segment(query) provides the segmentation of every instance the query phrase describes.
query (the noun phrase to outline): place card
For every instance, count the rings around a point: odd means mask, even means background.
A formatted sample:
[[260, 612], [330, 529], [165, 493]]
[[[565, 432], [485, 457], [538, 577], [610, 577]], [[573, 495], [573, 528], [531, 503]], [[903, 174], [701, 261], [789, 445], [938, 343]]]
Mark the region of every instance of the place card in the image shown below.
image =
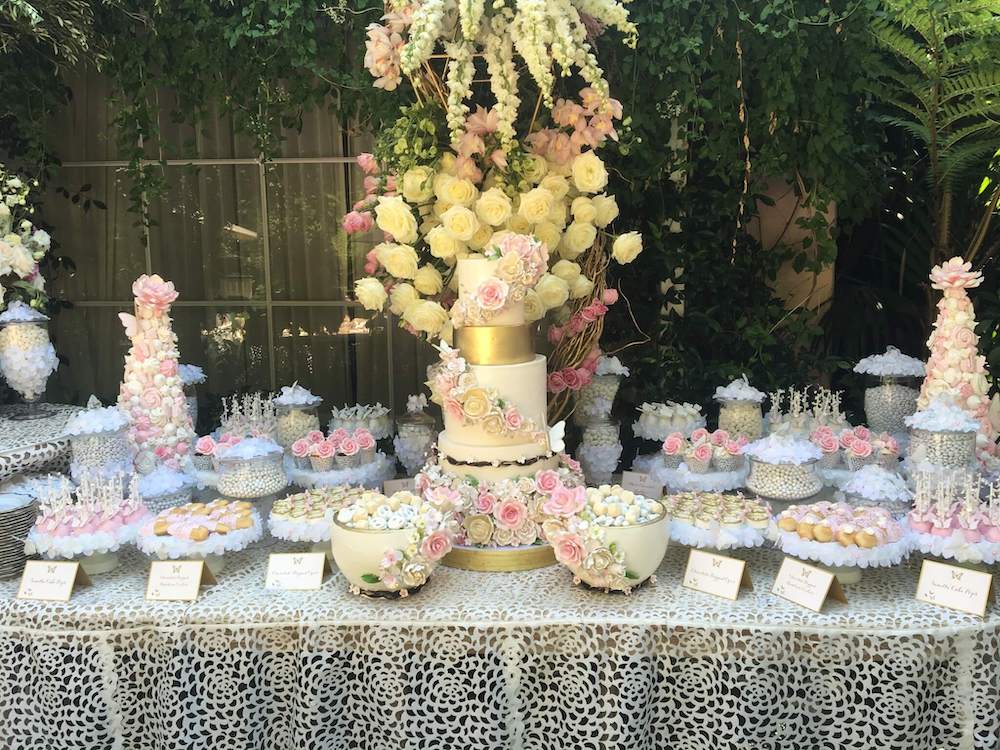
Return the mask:
[[265, 581], [265, 589], [280, 589], [292, 591], [317, 590], [322, 586], [323, 582], [332, 572], [326, 553], [271, 553], [269, 557]]
[[401, 491], [415, 492], [415, 478], [412, 477], [408, 478], [386, 480], [383, 484], [383, 494], [388, 496]]
[[84, 588], [92, 585], [91, 581], [78, 562], [60, 561], [31, 560], [26, 562], [16, 598], [28, 600], [68, 602], [75, 588]]
[[916, 600], [981, 617], [985, 616], [992, 588], [993, 578], [991, 574], [962, 567], [924, 559], [917, 585]]
[[741, 589], [753, 590], [752, 584], [745, 561], [722, 555], [710, 553], [696, 549], [691, 549], [681, 586], [732, 601], [737, 599]]
[[663, 494], [663, 484], [655, 480], [651, 474], [643, 472], [625, 471], [622, 474], [621, 484], [622, 488], [651, 499], [659, 500]]
[[820, 612], [824, 603], [829, 598], [847, 604], [847, 599], [841, 586], [834, 574], [816, 567], [791, 558], [787, 557], [783, 560], [772, 588], [772, 593], [791, 602], [816, 612]]
[[153, 601], [185, 601], [192, 602], [197, 599], [201, 587], [215, 584], [216, 580], [203, 560], [164, 560], [166, 561], [151, 561], [145, 599]]

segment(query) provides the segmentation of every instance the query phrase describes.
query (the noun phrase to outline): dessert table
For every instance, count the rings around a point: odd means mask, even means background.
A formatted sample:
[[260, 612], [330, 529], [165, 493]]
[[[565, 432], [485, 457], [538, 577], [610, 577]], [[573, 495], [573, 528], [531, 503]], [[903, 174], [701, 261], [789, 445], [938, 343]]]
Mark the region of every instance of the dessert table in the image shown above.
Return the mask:
[[24, 412], [24, 406], [0, 406], [0, 481], [27, 472], [66, 470], [69, 462], [69, 441], [65, 434], [65, 428], [70, 419], [82, 409], [78, 406], [63, 404], [44, 404], [45, 416], [33, 419], [21, 419], [15, 418]]
[[744, 550], [755, 588], [729, 603], [679, 586], [687, 548], [671, 547], [654, 583], [623, 597], [574, 587], [562, 567], [507, 574], [440, 569], [421, 592], [401, 601], [354, 597], [336, 572], [317, 593], [264, 590], [266, 554], [300, 547], [267, 540], [231, 557], [216, 586], [206, 588], [194, 604], [146, 602], [144, 596], [147, 560], [133, 551], [125, 555], [123, 566], [75, 593], [68, 604], [16, 601], [16, 580], [0, 584], [0, 746], [44, 750], [67, 748], [435, 748], [620, 748], [713, 750], [717, 748], [996, 748], [1000, 739], [1000, 607], [994, 602], [983, 620], [913, 601], [919, 562], [867, 572], [860, 583], [847, 589], [849, 605], [830, 604], [818, 615], [769, 594], [782, 555], [773, 549]]

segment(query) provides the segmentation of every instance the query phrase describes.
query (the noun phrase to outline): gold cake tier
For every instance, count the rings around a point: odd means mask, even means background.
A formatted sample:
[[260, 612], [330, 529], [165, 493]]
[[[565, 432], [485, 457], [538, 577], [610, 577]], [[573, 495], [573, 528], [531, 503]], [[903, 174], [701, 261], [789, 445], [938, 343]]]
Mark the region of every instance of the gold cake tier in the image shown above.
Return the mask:
[[518, 364], [531, 361], [535, 356], [533, 346], [533, 328], [530, 324], [521, 326], [473, 326], [458, 328], [455, 332], [456, 345], [466, 361], [474, 365], [503, 365]]
[[485, 572], [513, 572], [529, 570], [553, 565], [556, 561], [552, 547], [547, 544], [538, 544], [524, 547], [484, 548], [457, 546], [441, 560], [446, 567]]

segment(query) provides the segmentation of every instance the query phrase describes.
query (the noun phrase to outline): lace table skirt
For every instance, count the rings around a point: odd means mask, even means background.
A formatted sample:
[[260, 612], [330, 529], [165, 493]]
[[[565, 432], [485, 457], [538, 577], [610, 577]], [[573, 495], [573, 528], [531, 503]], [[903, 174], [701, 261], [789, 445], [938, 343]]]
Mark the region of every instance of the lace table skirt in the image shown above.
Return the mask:
[[352, 597], [338, 573], [318, 592], [276, 592], [262, 589], [267, 552], [301, 549], [301, 545], [260, 543], [232, 556], [217, 586], [206, 589], [194, 605], [145, 602], [146, 559], [130, 551], [121, 566], [63, 605], [17, 601], [15, 582], [0, 582], [0, 747], [38, 750], [139, 748], [402, 749], [647, 750], [925, 748], [997, 748], [1000, 729], [1000, 606], [994, 604], [985, 621], [914, 602], [917, 563], [867, 572], [860, 584], [848, 588], [849, 606], [831, 605], [820, 615], [801, 609], [769, 594], [781, 555], [773, 549], [737, 552], [748, 561], [755, 588], [732, 603], [680, 588], [685, 549], [671, 548], [657, 581], [627, 597], [574, 588], [568, 571], [559, 567], [509, 574], [440, 569], [421, 592], [401, 602]]

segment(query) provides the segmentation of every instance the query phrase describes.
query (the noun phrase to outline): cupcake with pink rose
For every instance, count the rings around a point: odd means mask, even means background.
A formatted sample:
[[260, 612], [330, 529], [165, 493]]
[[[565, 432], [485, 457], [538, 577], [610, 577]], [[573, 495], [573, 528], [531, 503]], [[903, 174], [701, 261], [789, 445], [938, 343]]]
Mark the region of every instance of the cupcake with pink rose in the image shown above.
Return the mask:
[[336, 449], [331, 441], [324, 440], [316, 443], [312, 443], [309, 447], [309, 457], [310, 465], [313, 471], [322, 472], [330, 471], [334, 468]]
[[818, 464], [825, 469], [832, 469], [837, 467], [840, 463], [841, 457], [840, 452], [841, 448], [839, 439], [832, 432], [820, 434], [814, 433], [810, 441], [823, 453]]
[[692, 473], [699, 474], [709, 473], [713, 456], [713, 448], [710, 442], [704, 441], [688, 448], [684, 457], [684, 462]]
[[356, 468], [361, 465], [362, 461], [361, 448], [358, 441], [355, 437], [351, 436], [341, 441], [336, 451], [336, 464], [338, 469], [347, 469]]
[[196, 469], [202, 471], [213, 471], [215, 464], [214, 458], [216, 449], [216, 442], [209, 434], [204, 436], [199, 437], [195, 444], [195, 453], [192, 459]]
[[875, 463], [877, 457], [874, 452], [872, 444], [869, 440], [863, 439], [856, 435], [845, 452], [845, 460], [847, 467], [850, 471], [857, 471], [864, 466]]
[[682, 433], [678, 432], [674, 432], [667, 436], [662, 447], [662, 453], [664, 465], [669, 469], [677, 469], [684, 460], [684, 456], [687, 448], [687, 442]]
[[745, 461], [742, 453], [743, 445], [739, 440], [726, 437], [722, 443], [713, 446], [713, 451], [712, 464], [714, 469], [719, 472], [732, 472], [737, 471], [743, 468]]
[[361, 458], [361, 464], [369, 463], [374, 460], [376, 451], [376, 442], [371, 432], [367, 429], [361, 428], [356, 431], [353, 436], [359, 447]]
[[296, 469], [309, 469], [311, 466], [309, 458], [311, 445], [306, 438], [301, 438], [293, 442], [290, 449]]

